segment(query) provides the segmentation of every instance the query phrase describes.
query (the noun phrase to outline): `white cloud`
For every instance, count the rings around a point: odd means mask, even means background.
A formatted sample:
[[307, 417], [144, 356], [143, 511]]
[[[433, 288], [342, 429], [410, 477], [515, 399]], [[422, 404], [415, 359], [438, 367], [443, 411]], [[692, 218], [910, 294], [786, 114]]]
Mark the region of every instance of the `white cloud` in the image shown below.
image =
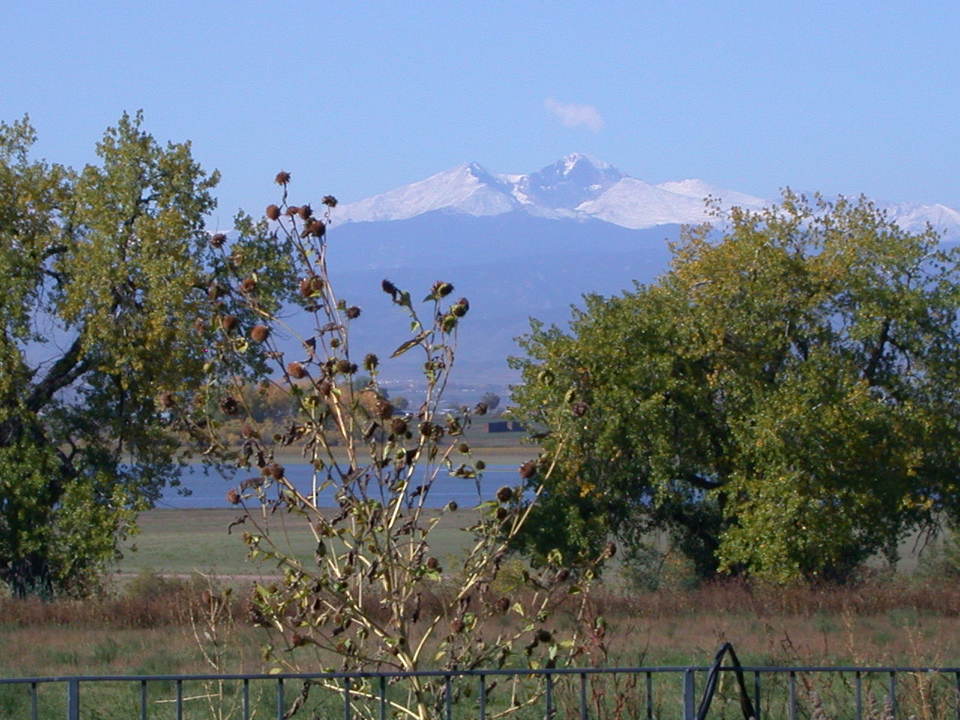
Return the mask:
[[564, 126], [573, 128], [583, 126], [594, 132], [601, 130], [604, 125], [604, 120], [595, 106], [561, 102], [548, 97], [544, 102], [546, 110], [559, 119]]

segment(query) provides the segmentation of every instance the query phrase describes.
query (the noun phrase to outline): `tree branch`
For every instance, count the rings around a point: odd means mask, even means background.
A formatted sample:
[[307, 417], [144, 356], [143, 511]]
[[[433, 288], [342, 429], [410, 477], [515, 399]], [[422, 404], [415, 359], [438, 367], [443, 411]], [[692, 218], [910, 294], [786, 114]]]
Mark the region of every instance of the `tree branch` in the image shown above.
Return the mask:
[[57, 392], [72, 383], [89, 368], [89, 361], [81, 359], [82, 344], [79, 335], [64, 355], [58, 359], [42, 381], [35, 385], [27, 400], [27, 408], [32, 412], [36, 412], [46, 405]]
[[717, 481], [709, 479], [694, 473], [687, 473], [681, 478], [698, 489], [707, 490], [714, 490], [722, 487], [727, 484], [727, 481]]
[[891, 325], [891, 319], [885, 318], [881, 329], [880, 336], [864, 371], [864, 375], [868, 381], [872, 382], [886, 345], [889, 339], [889, 333]]

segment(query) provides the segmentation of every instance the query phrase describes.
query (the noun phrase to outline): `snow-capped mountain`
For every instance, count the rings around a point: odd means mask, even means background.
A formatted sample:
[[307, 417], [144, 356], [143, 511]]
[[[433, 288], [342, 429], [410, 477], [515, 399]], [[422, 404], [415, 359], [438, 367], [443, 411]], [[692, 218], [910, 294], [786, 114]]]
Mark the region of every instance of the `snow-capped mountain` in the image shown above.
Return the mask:
[[337, 209], [336, 219], [341, 222], [371, 222], [403, 220], [436, 210], [448, 210], [474, 216], [498, 215], [515, 209], [519, 203], [511, 195], [511, 189], [508, 183], [502, 182], [475, 163], [468, 163], [437, 174], [428, 178], [355, 203], [344, 205]]
[[[495, 174], [476, 163], [467, 163], [414, 183], [338, 208], [334, 218], [340, 223], [355, 223], [403, 220], [438, 211], [478, 217], [495, 216], [519, 211], [537, 217], [552, 219], [597, 220], [630, 229], [642, 229], [675, 224], [693, 224], [711, 220], [703, 201], [709, 196], [718, 199], [723, 207], [737, 206], [757, 209], [769, 204], [767, 200], [737, 191], [716, 187], [698, 179], [666, 182], [655, 185], [627, 175], [615, 167], [580, 153], [574, 153], [533, 173], [525, 174]], [[948, 238], [960, 238], [960, 213], [946, 206], [902, 203], [881, 206], [906, 230], [920, 231], [929, 223]]]
[[891, 217], [895, 218], [898, 225], [905, 230], [911, 232], [923, 232], [928, 224], [944, 234], [945, 239], [955, 240], [960, 233], [960, 212], [941, 204], [896, 203], [884, 206]]
[[[634, 287], [634, 282], [651, 283], [670, 266], [670, 244], [681, 236], [680, 226], [709, 220], [703, 199], [716, 197], [723, 207], [738, 206], [758, 209], [768, 204], [764, 199], [692, 179], [654, 184], [632, 177], [610, 165], [576, 153], [530, 174], [497, 174], [474, 163], [464, 164], [403, 187], [334, 209], [328, 254], [340, 296], [364, 308], [363, 319], [350, 327], [357, 346], [386, 357], [405, 339], [406, 319], [380, 289], [384, 277], [420, 298], [440, 279], [454, 283], [458, 296], [470, 298], [471, 312], [460, 330], [459, 380], [506, 384], [517, 380], [516, 372], [507, 367], [504, 358], [519, 351], [513, 339], [529, 331], [529, 317], [564, 328], [570, 317], [570, 304], [580, 304], [585, 293], [614, 295]], [[908, 231], [922, 230], [929, 221], [949, 242], [960, 240], [960, 213], [943, 205], [901, 204], [884, 207]], [[390, 362], [392, 377], [419, 378], [423, 363], [412, 352]]]
[[572, 154], [534, 173], [516, 175], [491, 173], [476, 163], [465, 164], [391, 191], [339, 208], [335, 218], [341, 222], [373, 222], [406, 219], [434, 211], [445, 211], [480, 217], [522, 211], [534, 216], [557, 219], [595, 219], [632, 229], [648, 228], [666, 224], [693, 223], [707, 219], [703, 201], [707, 195], [736, 198], [735, 203], [759, 208], [765, 201], [740, 193], [722, 191], [698, 180], [652, 185], [627, 175], [613, 166], [582, 154]]

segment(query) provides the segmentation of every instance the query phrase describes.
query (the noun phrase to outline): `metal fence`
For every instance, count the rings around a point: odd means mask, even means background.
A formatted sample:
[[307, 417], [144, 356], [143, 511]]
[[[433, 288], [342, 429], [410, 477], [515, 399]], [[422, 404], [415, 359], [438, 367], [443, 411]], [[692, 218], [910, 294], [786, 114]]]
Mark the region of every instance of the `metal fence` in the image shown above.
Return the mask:
[[[936, 710], [935, 717], [960, 719], [960, 667], [788, 667], [723, 665], [718, 662], [712, 666], [531, 669], [347, 673], [74, 676], [0, 679], [0, 718], [65, 718], [73, 720], [111, 716], [97, 695], [97, 686], [118, 684], [132, 701], [128, 709], [112, 716], [145, 719], [173, 717], [177, 720], [225, 715], [200, 706], [197, 700], [212, 694], [186, 695], [185, 688], [218, 686], [228, 687], [234, 706], [233, 717], [249, 720], [252, 716], [284, 718], [307, 683], [325, 698], [325, 710], [304, 713], [304, 717], [386, 720], [394, 716], [390, 694], [416, 677], [437, 687], [437, 716], [443, 720], [470, 718], [492, 720], [504, 709], [492, 707], [489, 695], [495, 683], [530, 683], [530, 702], [519, 716], [539, 720], [603, 720], [603, 716], [656, 720], [702, 720], [709, 717], [740, 717], [752, 714], [757, 720], [797, 720], [802, 717], [817, 717], [818, 696], [810, 687], [833, 688], [833, 715], [820, 706], [820, 716], [858, 719], [907, 717], [898, 695], [906, 687], [914, 696], [919, 682], [926, 683], [926, 703]], [[630, 701], [617, 704], [602, 690], [603, 702], [598, 701], [598, 687], [617, 677], [630, 688]], [[4, 712], [3, 702], [21, 709]]]

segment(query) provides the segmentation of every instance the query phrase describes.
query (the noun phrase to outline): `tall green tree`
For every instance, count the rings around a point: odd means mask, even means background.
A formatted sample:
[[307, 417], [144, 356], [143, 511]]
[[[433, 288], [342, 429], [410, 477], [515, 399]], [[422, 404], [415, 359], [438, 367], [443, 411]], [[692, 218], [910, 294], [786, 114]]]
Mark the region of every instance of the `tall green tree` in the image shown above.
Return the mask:
[[734, 209], [719, 232], [708, 226], [689, 229], [675, 248], [671, 269], [655, 283], [613, 298], [586, 297], [584, 309], [574, 311], [569, 332], [536, 324], [520, 342], [526, 356], [512, 360], [524, 378], [513, 394], [516, 415], [528, 426], [544, 430], [544, 448], [561, 456], [560, 469], [538, 507], [525, 543], [534, 548], [553, 541], [552, 529], [562, 524], [572, 546], [594, 546], [613, 532], [638, 551], [651, 530], [665, 531], [705, 577], [717, 571], [750, 573], [780, 581], [802, 578], [845, 578], [875, 552], [894, 555], [898, 541], [912, 528], [934, 528], [944, 519], [956, 519], [960, 470], [960, 406], [958, 253], [940, 248], [935, 232], [905, 233], [867, 200], [810, 201], [787, 191], [778, 206], [756, 212]]
[[[235, 258], [221, 257], [203, 228], [204, 215], [213, 209], [217, 173], [207, 175], [192, 158], [189, 143], [161, 145], [143, 130], [141, 115], [122, 117], [96, 147], [100, 162], [78, 171], [30, 159], [34, 133], [27, 120], [0, 126], [0, 541], [0, 579], [18, 595], [91, 592], [105, 564], [116, 554], [118, 540], [132, 530], [136, 512], [152, 504], [166, 484], [175, 484], [183, 460], [182, 439], [169, 427], [174, 409], [203, 403], [203, 389], [216, 381], [204, 372], [210, 334], [221, 330], [194, 322], [215, 304], [221, 315], [230, 314], [231, 296], [220, 292], [217, 277], [245, 272], [244, 266], [267, 256], [269, 243], [246, 218], [239, 218], [242, 231]], [[256, 353], [238, 354], [226, 372], [255, 376], [260, 367]]]

